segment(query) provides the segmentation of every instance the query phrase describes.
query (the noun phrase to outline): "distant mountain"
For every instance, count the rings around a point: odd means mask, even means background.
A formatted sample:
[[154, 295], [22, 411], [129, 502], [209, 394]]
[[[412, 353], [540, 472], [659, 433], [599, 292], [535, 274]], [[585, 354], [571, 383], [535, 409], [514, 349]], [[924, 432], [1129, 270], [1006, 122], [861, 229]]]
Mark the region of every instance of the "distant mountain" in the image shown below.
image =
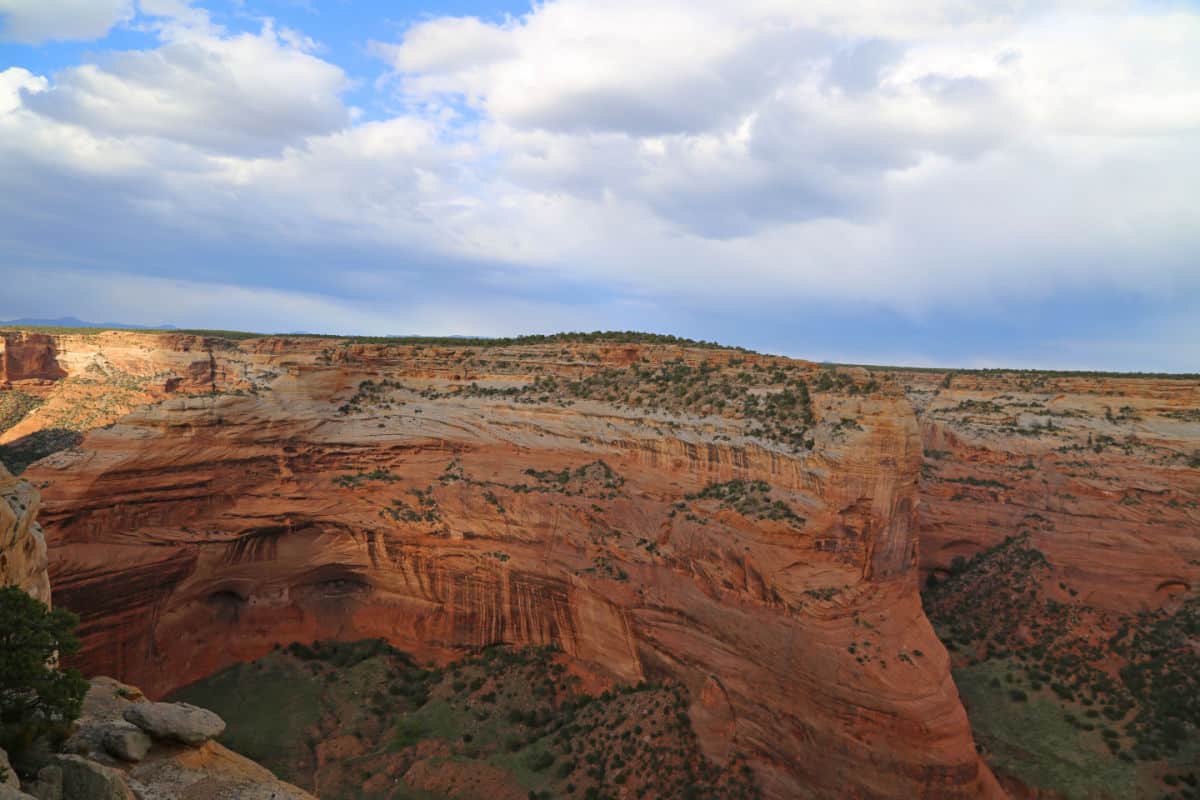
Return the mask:
[[63, 317], [54, 319], [23, 318], [14, 320], [0, 321], [0, 325], [7, 326], [28, 326], [78, 328], [124, 329], [135, 330], [175, 330], [177, 326], [164, 324], [154, 326], [109, 322], [91, 322], [72, 317]]

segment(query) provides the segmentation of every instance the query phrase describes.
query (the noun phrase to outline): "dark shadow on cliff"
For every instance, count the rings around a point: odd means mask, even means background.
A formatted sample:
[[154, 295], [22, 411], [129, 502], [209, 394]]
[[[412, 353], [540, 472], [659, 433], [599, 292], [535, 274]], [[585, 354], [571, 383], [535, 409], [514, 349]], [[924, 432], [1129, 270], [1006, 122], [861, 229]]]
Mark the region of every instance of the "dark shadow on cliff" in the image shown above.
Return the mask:
[[0, 463], [4, 464], [12, 474], [19, 475], [31, 464], [54, 453], [78, 446], [83, 441], [83, 433], [61, 428], [51, 428], [33, 433], [0, 447]]

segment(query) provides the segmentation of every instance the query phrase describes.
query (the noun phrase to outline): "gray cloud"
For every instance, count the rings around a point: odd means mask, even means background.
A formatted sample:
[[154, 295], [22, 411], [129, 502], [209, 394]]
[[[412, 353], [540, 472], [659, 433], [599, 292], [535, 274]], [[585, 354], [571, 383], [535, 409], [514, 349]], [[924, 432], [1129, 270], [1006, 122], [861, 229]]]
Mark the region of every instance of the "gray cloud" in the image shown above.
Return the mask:
[[132, 19], [134, 13], [133, 0], [0, 0], [0, 41], [40, 44], [49, 41], [89, 40], [101, 38], [118, 23]]
[[862, 42], [855, 43], [838, 51], [834, 56], [831, 62], [828, 75], [830, 84], [846, 91], [855, 93], [871, 91], [878, 88], [885, 69], [899, 60], [903, 53], [903, 49], [895, 43], [879, 39], [869, 39]]
[[269, 26], [254, 34], [224, 32], [182, 6], [151, 49], [107, 55], [47, 77], [14, 68], [0, 73], [0, 230], [6, 275], [89, 284], [79, 276], [100, 270], [138, 297], [204, 295], [207, 304], [179, 302], [179, 324], [219, 311], [223, 286], [254, 290], [229, 307], [246, 316], [255, 302], [275, 303], [311, 329], [323, 313], [340, 325], [376, 331], [493, 332], [535, 326], [620, 318], [621, 324], [736, 316], [746, 324], [789, 319], [792, 308], [851, 309], [918, 319], [1089, 294], [1149, 299], [1200, 294], [1200, 214], [1192, 188], [1200, 181], [1199, 113], [1185, 102], [1200, 78], [1200, 14], [1166, 16], [1121, 9], [1088, 15], [1085, 36], [1069, 7], [1058, 24], [1036, 25], [987, 7], [957, 23], [940, 7], [883, 15], [851, 3], [554, 0], [505, 25], [439, 19], [413, 28], [402, 42], [375, 48], [396, 68], [404, 113], [360, 122], [343, 101], [345, 72]]

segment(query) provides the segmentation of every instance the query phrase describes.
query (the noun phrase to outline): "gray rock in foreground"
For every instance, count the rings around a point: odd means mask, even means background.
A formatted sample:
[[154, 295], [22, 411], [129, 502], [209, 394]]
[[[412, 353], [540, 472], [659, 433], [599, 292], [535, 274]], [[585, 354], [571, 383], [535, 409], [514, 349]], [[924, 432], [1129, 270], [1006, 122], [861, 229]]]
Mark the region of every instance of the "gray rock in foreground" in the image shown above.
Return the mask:
[[184, 703], [134, 703], [123, 711], [124, 718], [155, 738], [172, 740], [194, 746], [198, 746], [222, 733], [226, 727], [224, 721], [213, 712]]
[[121, 771], [75, 755], [61, 755], [55, 757], [54, 763], [61, 768], [63, 779], [63, 800], [136, 800]]
[[104, 729], [102, 736], [102, 744], [105, 751], [115, 757], [128, 762], [140, 762], [145, 758], [152, 744], [150, 737], [134, 724], [117, 720]]

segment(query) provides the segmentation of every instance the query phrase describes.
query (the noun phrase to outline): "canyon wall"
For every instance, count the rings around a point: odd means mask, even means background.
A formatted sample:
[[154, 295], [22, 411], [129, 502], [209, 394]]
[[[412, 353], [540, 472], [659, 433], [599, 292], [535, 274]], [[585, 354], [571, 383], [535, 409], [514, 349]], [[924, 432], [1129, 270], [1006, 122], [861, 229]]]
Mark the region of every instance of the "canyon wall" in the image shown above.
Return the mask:
[[[120, 718], [119, 711], [141, 697], [141, 691], [100, 676], [93, 680], [68, 747], [71, 756], [51, 756], [50, 764], [40, 771], [37, 780], [26, 779], [23, 786], [37, 796], [61, 796], [68, 800], [90, 800], [96, 796], [96, 782], [102, 779], [111, 795], [142, 798], [234, 796], [248, 800], [312, 800], [311, 795], [278, 779], [264, 768], [210, 740], [195, 748], [181, 747], [175, 742], [147, 744], [148, 751], [133, 759], [115, 758], [100, 745], [106, 731], [129, 724]], [[46, 541], [38, 519], [40, 494], [29, 481], [17, 479], [0, 463], [0, 587], [15, 586], [49, 606], [51, 600]], [[21, 793], [22, 782], [10, 771], [0, 783], [2, 796], [29, 798], [35, 795]], [[0, 763], [9, 769], [8, 754], [0, 749]], [[71, 775], [63, 793], [64, 773]], [[42, 370], [47, 362], [32, 359]]]
[[1031, 544], [1044, 554], [1053, 570], [1048, 592], [1065, 594], [1068, 585], [1079, 603], [1119, 612], [1154, 609], [1200, 586], [1200, 380], [1188, 378], [1021, 374], [952, 374], [910, 373], [900, 375], [920, 416], [925, 456], [921, 485], [921, 573], [946, 575], [957, 556], [965, 558], [1003, 541], [1006, 536], [1029, 533]]
[[47, 605], [51, 602], [50, 587], [47, 566], [47, 547], [42, 529], [36, 518], [40, 502], [40, 495], [29, 482], [14, 478], [0, 463], [0, 586], [16, 586]]
[[[48, 426], [75, 425], [87, 436], [34, 462], [25, 475], [43, 488], [55, 600], [81, 614], [84, 648], [76, 663], [88, 672], [114, 674], [157, 695], [288, 642], [380, 636], [423, 659], [446, 661], [464, 649], [493, 644], [556, 644], [581, 665], [618, 683], [670, 677], [687, 685], [700, 742], [712, 759], [745, 752], [768, 797], [978, 797], [1002, 794], [976, 754], [944, 651], [923, 614], [917, 589], [917, 534], [922, 432], [906, 398], [889, 388], [814, 393], [811, 423], [786, 432], [765, 414], [759, 430], [722, 397], [699, 398], [673, 377], [697, 369], [749, 408], [797, 402], [788, 382], [815, 366], [729, 350], [605, 342], [486, 347], [364, 344], [311, 338], [227, 340], [121, 332], [50, 339], [55, 359], [68, 376], [34, 387], [43, 403], [0, 438], [13, 444]], [[659, 406], [619, 382], [631, 375], [658, 391]], [[691, 406], [660, 406], [678, 395]]]

